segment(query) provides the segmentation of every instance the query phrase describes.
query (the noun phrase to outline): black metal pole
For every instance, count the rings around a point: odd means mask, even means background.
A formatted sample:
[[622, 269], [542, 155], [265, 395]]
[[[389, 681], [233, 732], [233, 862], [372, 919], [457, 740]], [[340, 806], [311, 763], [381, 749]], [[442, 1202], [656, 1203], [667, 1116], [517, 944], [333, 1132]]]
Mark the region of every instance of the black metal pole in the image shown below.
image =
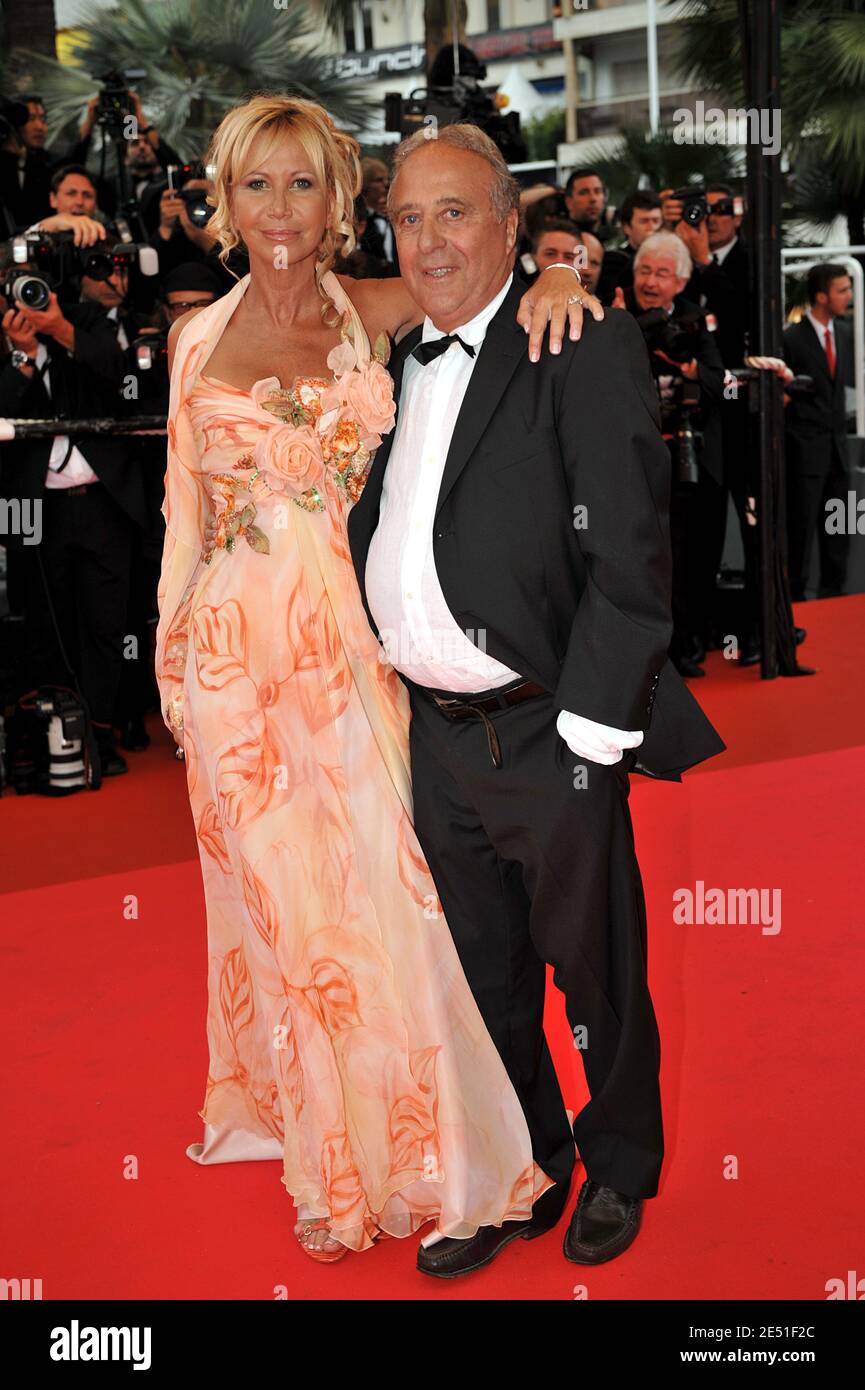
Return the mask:
[[[761, 674], [764, 679], [798, 671], [786, 563], [783, 390], [781, 381], [771, 372], [762, 371], [755, 386], [759, 393], [759, 409], [751, 417], [753, 431], [752, 440], [759, 462], [757, 509], [759, 558]], [[752, 254], [752, 276], [750, 350], [752, 354], [782, 356], [783, 301], [781, 267], [781, 157], [751, 137], [747, 150], [748, 205]], [[771, 122], [780, 121], [781, 55], [781, 0], [739, 0], [746, 108], [768, 113]]]

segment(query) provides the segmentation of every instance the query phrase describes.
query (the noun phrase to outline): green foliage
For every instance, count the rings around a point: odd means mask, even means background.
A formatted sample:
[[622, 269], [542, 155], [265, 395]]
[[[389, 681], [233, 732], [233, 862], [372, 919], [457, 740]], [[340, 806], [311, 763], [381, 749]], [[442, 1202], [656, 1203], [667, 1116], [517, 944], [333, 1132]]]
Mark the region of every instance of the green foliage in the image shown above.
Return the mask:
[[80, 67], [64, 65], [36, 54], [26, 54], [34, 82], [45, 99], [52, 122], [51, 138], [70, 134], [84, 114], [84, 105], [109, 70], [130, 68], [143, 69], [146, 75], [130, 84], [140, 93], [148, 116], [183, 157], [199, 157], [225, 112], [257, 91], [276, 91], [318, 100], [342, 126], [353, 130], [367, 122], [373, 106], [359, 88], [330, 76], [326, 56], [312, 46], [316, 18], [300, 0], [287, 0], [284, 8], [257, 0], [122, 0], [122, 5], [106, 10], [91, 6], [81, 11], [82, 42], [72, 50]]
[[556, 161], [558, 144], [565, 142], [565, 111], [561, 107], [532, 117], [526, 122], [522, 123], [522, 129], [526, 142], [528, 153], [527, 157], [529, 162], [549, 160]]
[[671, 131], [661, 131], [654, 137], [642, 127], [627, 127], [622, 131], [619, 143], [611, 150], [602, 147], [587, 150], [579, 163], [599, 169], [609, 189], [612, 203], [619, 203], [625, 195], [640, 186], [647, 186], [656, 191], [683, 186], [689, 182], [726, 181], [736, 178], [740, 160], [735, 149], [724, 145], [692, 145], [675, 143]]
[[[797, 165], [796, 207], [817, 222], [827, 222], [840, 213], [846, 214], [853, 238], [859, 240], [865, 196], [865, 0], [780, 0], [782, 22], [781, 105], [783, 145], [788, 158]], [[678, 27], [677, 64], [680, 73], [720, 98], [719, 106], [743, 105], [742, 37], [736, 0], [689, 0], [687, 16]], [[816, 202], [808, 209], [804, 189], [812, 189]], [[835, 203], [831, 211], [827, 204], [827, 193]]]

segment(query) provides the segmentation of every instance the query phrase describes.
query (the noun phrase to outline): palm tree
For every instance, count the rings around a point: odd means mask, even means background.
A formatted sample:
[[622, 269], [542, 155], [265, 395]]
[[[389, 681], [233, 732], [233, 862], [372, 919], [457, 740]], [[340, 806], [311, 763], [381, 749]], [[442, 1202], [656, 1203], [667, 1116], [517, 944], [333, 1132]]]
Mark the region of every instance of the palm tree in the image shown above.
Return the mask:
[[694, 146], [677, 144], [671, 131], [662, 131], [652, 137], [640, 126], [624, 128], [616, 145], [611, 149], [605, 145], [588, 150], [580, 163], [598, 169], [610, 191], [611, 201], [618, 204], [624, 196], [641, 186], [656, 190], [680, 188], [690, 182], [728, 181], [737, 177], [739, 161], [735, 150], [721, 145]]
[[183, 157], [199, 157], [224, 112], [256, 91], [273, 90], [300, 95], [320, 102], [341, 125], [354, 130], [367, 123], [372, 105], [359, 88], [332, 76], [326, 55], [312, 45], [315, 23], [301, 0], [286, 0], [284, 8], [256, 0], [222, 0], [218, 6], [210, 0], [123, 0], [122, 6], [107, 10], [91, 6], [76, 25], [83, 38], [71, 51], [75, 65], [64, 65], [37, 53], [27, 52], [28, 66], [52, 116], [52, 136], [72, 134], [83, 114], [84, 105], [108, 72], [131, 70], [144, 74], [129, 81], [142, 95], [148, 116]]
[[[862, 244], [865, 234], [865, 0], [782, 0], [782, 129], [785, 152], [795, 164], [792, 211], [820, 225], [828, 225], [840, 212], [846, 217], [851, 244]], [[719, 104], [743, 105], [741, 31], [737, 0], [689, 0], [688, 15], [677, 28], [679, 35], [678, 70], [721, 98]]]

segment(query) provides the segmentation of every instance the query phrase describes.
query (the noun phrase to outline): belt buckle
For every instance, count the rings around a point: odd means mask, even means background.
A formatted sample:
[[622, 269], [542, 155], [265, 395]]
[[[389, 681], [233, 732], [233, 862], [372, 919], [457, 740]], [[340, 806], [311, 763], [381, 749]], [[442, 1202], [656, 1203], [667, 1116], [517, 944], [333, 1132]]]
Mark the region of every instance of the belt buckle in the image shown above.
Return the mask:
[[457, 698], [451, 697], [444, 698], [434, 694], [432, 697], [438, 708], [447, 712], [465, 707], [465, 702]]

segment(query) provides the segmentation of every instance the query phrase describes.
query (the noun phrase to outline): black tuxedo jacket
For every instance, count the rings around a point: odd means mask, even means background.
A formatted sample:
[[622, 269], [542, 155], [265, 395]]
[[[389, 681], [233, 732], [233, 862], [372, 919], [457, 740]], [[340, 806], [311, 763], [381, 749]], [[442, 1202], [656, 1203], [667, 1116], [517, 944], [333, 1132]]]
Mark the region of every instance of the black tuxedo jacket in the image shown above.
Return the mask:
[[[22, 419], [116, 417], [129, 412], [121, 394], [125, 359], [117, 341], [117, 325], [98, 304], [83, 302], [63, 305], [64, 316], [75, 325], [74, 357], [46, 335], [40, 339], [47, 346], [50, 396], [38, 371], [29, 379], [8, 363], [0, 370], [0, 416]], [[107, 491], [135, 523], [147, 527], [150, 515], [137, 443], [132, 438], [90, 435], [73, 439]], [[52, 438], [20, 439], [0, 446], [0, 494], [6, 499], [43, 499]], [[14, 536], [5, 543], [15, 544]]]
[[844, 362], [850, 350], [847, 324], [835, 317], [833, 325], [836, 345], [836, 370], [834, 378], [830, 375], [824, 346], [809, 320], [804, 315], [800, 322], [786, 327], [783, 337], [783, 358], [795, 373], [809, 375], [814, 381], [814, 395], [792, 398], [785, 407], [785, 448], [787, 469], [799, 475], [825, 476], [834, 462], [846, 469], [848, 453], [844, 382]]
[[[587, 317], [579, 343], [565, 342], [558, 357], [545, 352], [538, 364], [529, 362], [525, 334], [514, 318], [524, 286], [516, 279], [488, 328], [459, 413], [441, 483], [434, 524], [434, 558], [445, 600], [463, 631], [484, 629], [487, 653], [550, 691], [559, 707], [618, 728], [646, 731], [635, 769], [674, 781], [689, 767], [721, 751], [725, 746], [666, 656], [671, 634], [671, 561], [668, 516], [671, 483], [669, 455], [659, 433], [657, 400], [641, 332], [628, 313], [611, 310], [600, 324]], [[361, 498], [349, 515], [349, 539], [362, 596], [373, 631], [378, 631], [367, 602], [364, 578], [368, 552], [378, 521], [382, 484], [395, 431], [379, 447]], [[418, 327], [399, 344], [391, 362], [398, 402], [405, 358], [422, 336]]]

